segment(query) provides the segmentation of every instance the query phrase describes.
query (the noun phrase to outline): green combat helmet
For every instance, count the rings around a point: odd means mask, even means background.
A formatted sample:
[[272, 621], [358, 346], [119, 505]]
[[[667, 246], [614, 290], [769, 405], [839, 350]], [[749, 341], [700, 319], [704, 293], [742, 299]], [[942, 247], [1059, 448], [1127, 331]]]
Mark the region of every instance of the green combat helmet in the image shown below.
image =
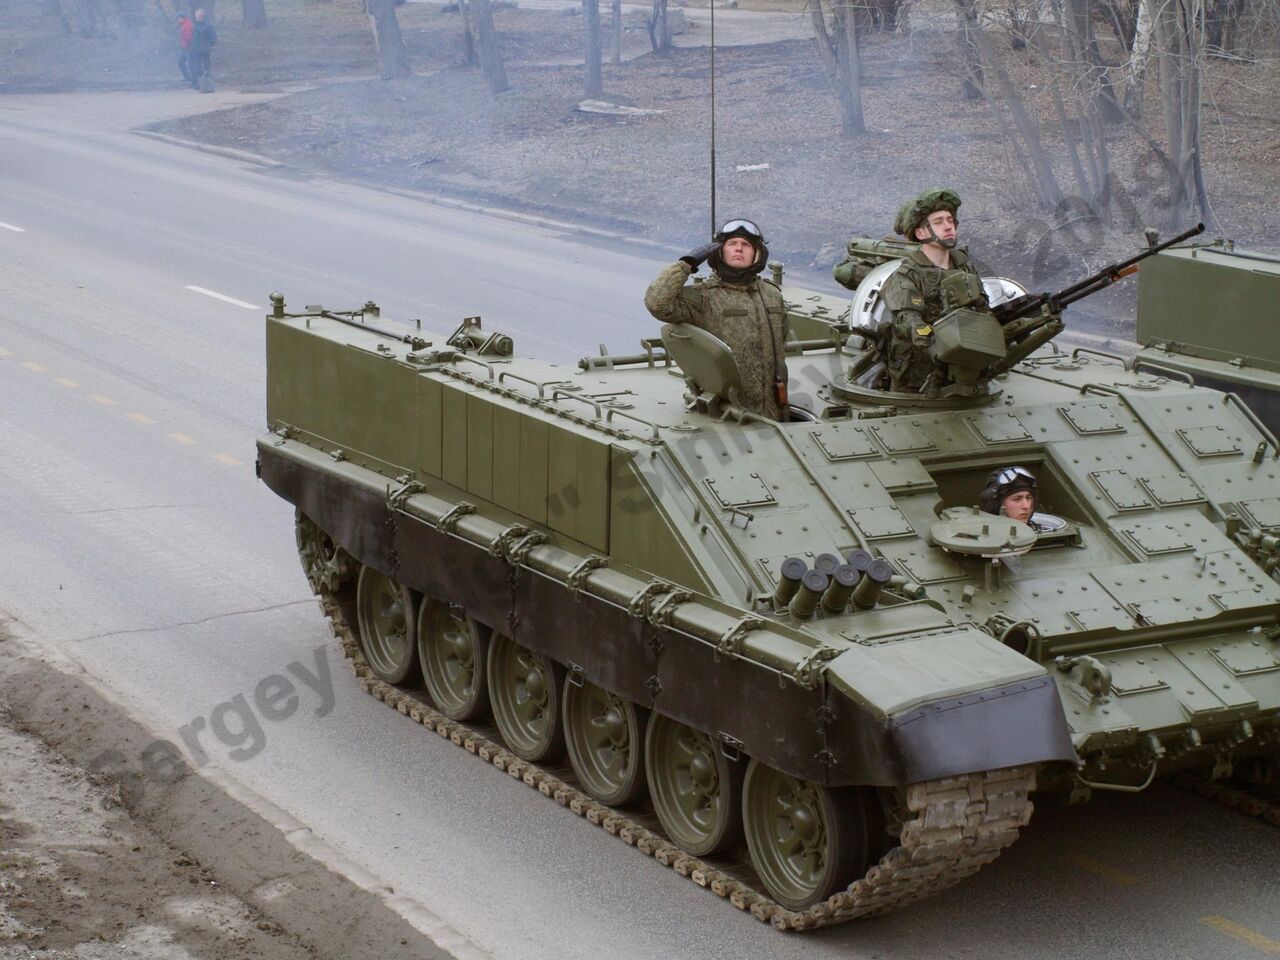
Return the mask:
[[940, 210], [946, 210], [956, 217], [961, 200], [955, 192], [946, 188], [932, 188], [923, 192], [901, 207], [895, 219], [894, 231], [912, 242], [916, 239], [914, 232], [929, 215]]

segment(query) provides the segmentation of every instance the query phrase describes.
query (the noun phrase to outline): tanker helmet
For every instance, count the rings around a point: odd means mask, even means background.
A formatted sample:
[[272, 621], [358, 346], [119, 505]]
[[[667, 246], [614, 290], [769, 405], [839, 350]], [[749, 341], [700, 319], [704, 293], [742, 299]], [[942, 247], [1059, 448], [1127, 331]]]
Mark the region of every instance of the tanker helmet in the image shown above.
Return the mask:
[[721, 244], [734, 237], [744, 238], [754, 246], [756, 254], [753, 263], [745, 268], [729, 268], [722, 260], [718, 248], [708, 259], [709, 265], [721, 278], [730, 282], [742, 282], [760, 273], [765, 267], [768, 261], [769, 252], [762, 231], [753, 221], [741, 218], [734, 218], [724, 222], [712, 239]]
[[1006, 498], [1019, 491], [1029, 491], [1033, 498], [1032, 514], [1039, 508], [1037, 479], [1030, 471], [1021, 466], [1014, 465], [995, 470], [989, 475], [981, 496], [980, 504], [982, 511], [1000, 516], [1003, 503]]

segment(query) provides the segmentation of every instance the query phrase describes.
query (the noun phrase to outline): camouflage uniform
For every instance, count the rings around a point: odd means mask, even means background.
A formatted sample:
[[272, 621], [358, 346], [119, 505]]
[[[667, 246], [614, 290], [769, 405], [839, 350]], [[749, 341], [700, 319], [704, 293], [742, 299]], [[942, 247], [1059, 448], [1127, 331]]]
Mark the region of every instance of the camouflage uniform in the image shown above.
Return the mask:
[[657, 320], [670, 323], [688, 323], [706, 330], [722, 340], [733, 352], [741, 377], [740, 405], [748, 410], [775, 420], [786, 420], [775, 393], [775, 379], [788, 382], [784, 350], [788, 329], [785, 306], [779, 287], [756, 276], [741, 284], [726, 282], [715, 275], [698, 285], [684, 285], [693, 270], [687, 262], [677, 261], [664, 269], [648, 288], [645, 295], [645, 306]]
[[964, 250], [957, 248], [951, 251], [952, 268], [946, 270], [936, 267], [921, 250], [907, 257], [885, 283], [879, 295], [892, 315], [892, 326], [886, 364], [890, 379], [890, 389], [912, 392], [918, 391], [935, 368], [927, 349], [933, 340], [932, 324], [941, 318], [943, 309], [940, 292], [941, 281], [949, 273], [955, 271], [978, 275]]

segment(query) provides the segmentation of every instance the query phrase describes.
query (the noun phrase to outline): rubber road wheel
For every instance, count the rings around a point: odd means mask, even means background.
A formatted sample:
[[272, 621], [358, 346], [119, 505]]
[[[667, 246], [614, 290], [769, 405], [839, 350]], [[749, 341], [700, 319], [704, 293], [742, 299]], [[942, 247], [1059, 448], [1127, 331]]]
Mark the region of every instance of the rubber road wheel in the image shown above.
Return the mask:
[[751, 862], [768, 892], [783, 906], [797, 911], [823, 900], [866, 874], [872, 850], [871, 828], [877, 821], [869, 807], [874, 798], [859, 788], [832, 789], [787, 775], [753, 759], [748, 767], [743, 788], [744, 826]]
[[461, 721], [483, 716], [489, 711], [489, 699], [486, 666], [488, 640], [485, 631], [469, 617], [461, 607], [425, 597], [420, 606], [417, 628], [418, 650], [425, 684], [435, 706], [448, 717]]
[[567, 751], [571, 765], [584, 790], [601, 803], [613, 806], [632, 803], [642, 795], [645, 787], [644, 764], [644, 741], [645, 711], [629, 701], [588, 682], [575, 682], [570, 674], [565, 680], [562, 706]]
[[740, 803], [743, 761], [730, 761], [724, 755], [718, 743], [708, 735], [662, 715], [655, 714], [650, 717], [645, 742], [645, 759], [650, 797], [654, 810], [670, 840], [692, 855], [701, 857], [724, 853], [733, 848], [741, 837]]
[[389, 684], [415, 683], [420, 675], [414, 632], [413, 599], [411, 593], [393, 580], [372, 567], [363, 566], [357, 582], [357, 621], [362, 649], [368, 665], [377, 678]]
[[487, 664], [490, 699], [495, 721], [508, 748], [519, 757], [530, 762], [556, 760], [564, 753], [564, 735], [559, 694], [565, 671], [555, 662], [520, 645], [496, 632], [490, 639]]

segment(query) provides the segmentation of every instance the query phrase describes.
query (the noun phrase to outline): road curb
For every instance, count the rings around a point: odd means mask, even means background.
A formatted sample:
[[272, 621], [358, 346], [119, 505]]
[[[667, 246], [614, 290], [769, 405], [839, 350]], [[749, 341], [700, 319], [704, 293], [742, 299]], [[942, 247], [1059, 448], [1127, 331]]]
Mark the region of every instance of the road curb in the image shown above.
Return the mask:
[[421, 903], [403, 895], [313, 833], [310, 828], [220, 769], [190, 767], [164, 784], [142, 776], [144, 751], [169, 738], [158, 736], [132, 715], [115, 694], [70, 656], [22, 633], [17, 622], [0, 617], [0, 697], [27, 731], [73, 763], [117, 785], [131, 814], [168, 842], [196, 857], [226, 888], [313, 947], [317, 956], [334, 960], [373, 956], [422, 960], [490, 960], [490, 955]]
[[271, 168], [285, 168], [285, 163], [247, 151], [178, 137], [146, 129], [134, 129], [133, 133], [151, 139], [214, 155]]

